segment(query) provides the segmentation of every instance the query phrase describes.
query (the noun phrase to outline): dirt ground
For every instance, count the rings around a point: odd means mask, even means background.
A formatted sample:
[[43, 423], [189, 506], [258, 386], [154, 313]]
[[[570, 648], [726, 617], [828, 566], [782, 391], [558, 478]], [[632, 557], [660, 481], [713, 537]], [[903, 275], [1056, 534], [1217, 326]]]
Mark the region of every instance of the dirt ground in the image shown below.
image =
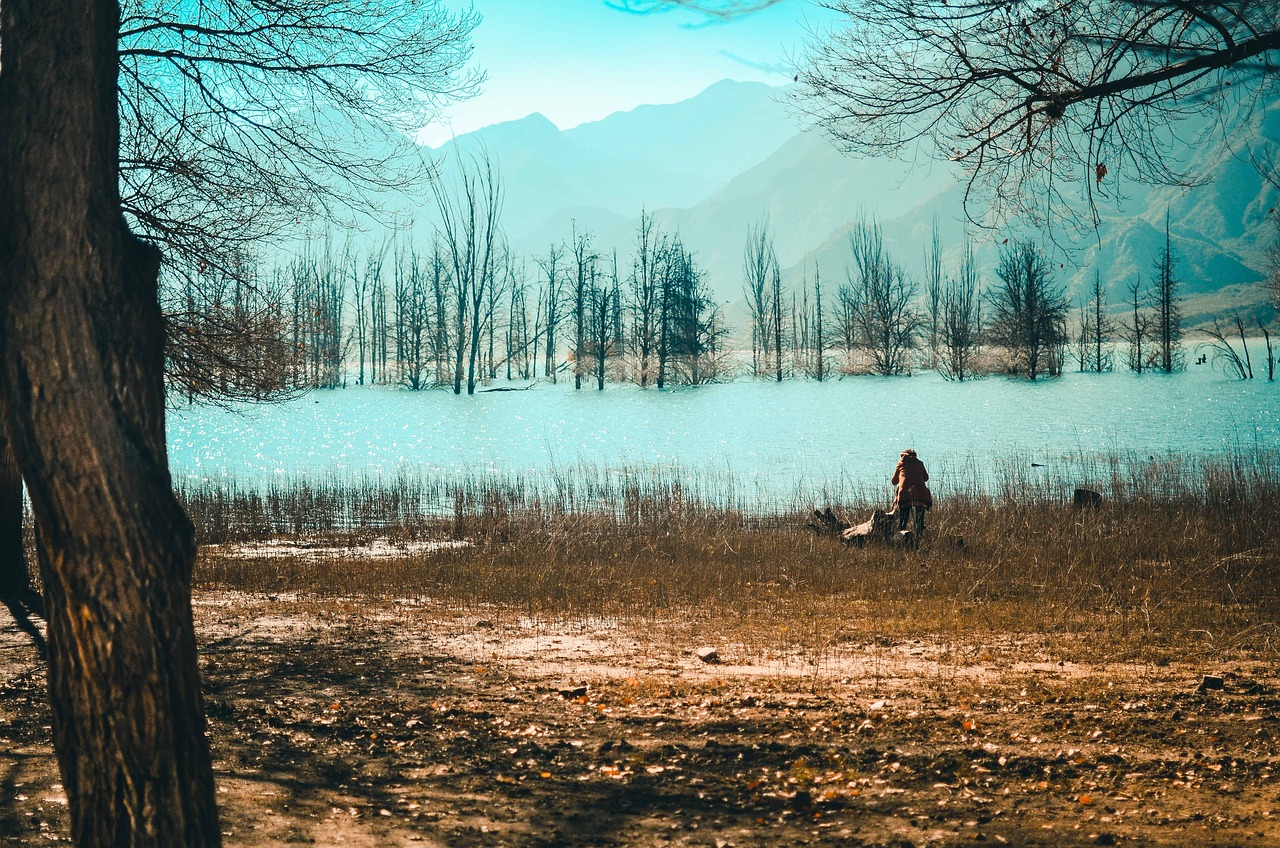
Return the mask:
[[[873, 846], [1280, 845], [1280, 701], [1276, 668], [1259, 657], [1238, 656], [1209, 668], [1188, 663], [1081, 665], [1011, 637], [964, 645], [932, 639], [869, 641], [833, 634], [828, 650], [771, 652], [721, 642], [707, 619], [656, 625], [595, 621], [557, 624], [506, 615], [457, 614], [411, 601], [375, 606], [201, 593], [195, 603], [226, 846], [315, 846], [860, 845]], [[50, 746], [43, 670], [27, 640], [6, 618], [0, 619], [0, 846], [67, 842], [66, 808]], [[1224, 688], [1196, 691], [1204, 673], [1219, 675]], [[720, 662], [703, 662], [695, 652], [714, 646]]]

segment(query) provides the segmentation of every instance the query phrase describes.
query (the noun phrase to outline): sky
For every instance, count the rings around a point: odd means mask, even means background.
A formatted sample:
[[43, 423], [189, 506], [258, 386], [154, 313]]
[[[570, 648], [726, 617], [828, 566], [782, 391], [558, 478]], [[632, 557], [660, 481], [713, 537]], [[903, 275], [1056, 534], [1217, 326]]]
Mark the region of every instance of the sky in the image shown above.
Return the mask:
[[782, 84], [791, 80], [788, 57], [800, 51], [808, 27], [820, 20], [820, 12], [806, 0], [783, 0], [768, 8], [721, 22], [679, 8], [665, 13], [633, 14], [610, 6], [603, 0], [474, 0], [474, 7], [483, 19], [473, 34], [474, 64], [489, 76], [479, 96], [448, 107], [440, 120], [419, 133], [419, 141], [435, 148], [455, 135], [540, 112], [563, 130], [647, 103], [673, 103], [691, 97], [724, 78]]

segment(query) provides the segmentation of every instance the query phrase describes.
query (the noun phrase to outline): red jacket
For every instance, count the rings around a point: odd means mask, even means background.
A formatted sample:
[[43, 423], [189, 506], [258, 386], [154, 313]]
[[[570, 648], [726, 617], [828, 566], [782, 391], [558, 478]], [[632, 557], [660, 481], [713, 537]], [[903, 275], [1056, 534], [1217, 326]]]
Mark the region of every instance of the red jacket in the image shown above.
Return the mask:
[[928, 473], [923, 463], [916, 456], [908, 455], [901, 458], [891, 478], [891, 484], [898, 486], [894, 506], [895, 511], [901, 504], [923, 505], [929, 508], [932, 504], [932, 496], [925, 484], [929, 478]]

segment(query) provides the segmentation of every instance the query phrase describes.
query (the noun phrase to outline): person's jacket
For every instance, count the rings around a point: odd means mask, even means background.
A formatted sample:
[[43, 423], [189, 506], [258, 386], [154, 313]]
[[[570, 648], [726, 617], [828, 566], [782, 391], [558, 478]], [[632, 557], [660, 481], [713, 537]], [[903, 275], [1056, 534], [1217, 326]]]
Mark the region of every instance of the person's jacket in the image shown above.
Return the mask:
[[891, 484], [898, 486], [894, 506], [896, 510], [900, 504], [921, 504], [927, 506], [932, 506], [932, 496], [925, 484], [929, 478], [928, 473], [923, 463], [915, 456], [905, 456], [900, 459], [891, 479]]

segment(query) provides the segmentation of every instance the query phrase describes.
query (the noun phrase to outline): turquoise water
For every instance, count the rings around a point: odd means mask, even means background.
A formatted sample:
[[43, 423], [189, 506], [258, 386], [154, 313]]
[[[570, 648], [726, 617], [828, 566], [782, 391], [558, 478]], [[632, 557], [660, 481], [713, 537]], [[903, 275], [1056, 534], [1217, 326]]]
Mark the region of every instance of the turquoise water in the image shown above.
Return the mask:
[[830, 493], [882, 487], [902, 447], [915, 447], [937, 477], [939, 469], [973, 469], [1025, 459], [1049, 466], [1111, 455], [1193, 455], [1280, 449], [1280, 383], [1229, 380], [1207, 366], [1192, 366], [1183, 374], [1069, 373], [1059, 380], [1032, 383], [996, 378], [958, 384], [929, 373], [906, 378], [853, 377], [824, 383], [747, 381], [659, 392], [622, 385], [574, 391], [571, 384], [539, 385], [528, 391], [479, 393], [471, 398], [438, 391], [415, 393], [391, 387], [358, 387], [312, 393], [283, 405], [224, 409], [188, 406], [169, 415], [170, 458], [176, 476], [193, 480], [231, 477], [241, 486], [300, 476], [374, 477], [391, 474], [549, 476], [586, 465], [596, 474], [623, 467], [656, 467], [677, 475], [733, 479], [739, 491], [767, 499], [818, 498]]

